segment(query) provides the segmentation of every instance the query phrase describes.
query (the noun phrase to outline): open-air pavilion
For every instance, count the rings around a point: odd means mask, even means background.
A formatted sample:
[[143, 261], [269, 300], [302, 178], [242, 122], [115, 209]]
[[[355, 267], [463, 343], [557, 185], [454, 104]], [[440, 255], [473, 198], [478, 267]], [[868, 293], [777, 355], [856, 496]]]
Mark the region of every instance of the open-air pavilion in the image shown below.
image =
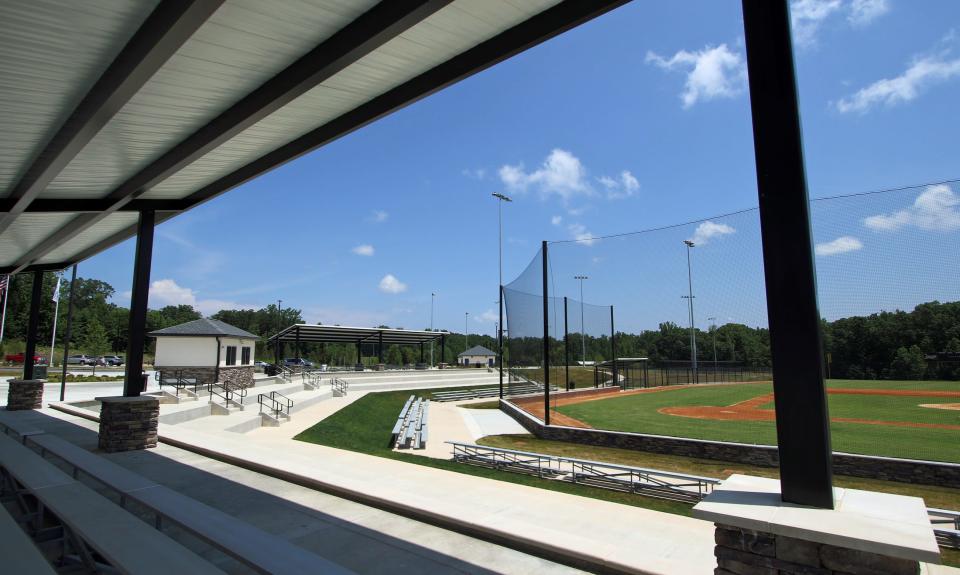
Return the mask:
[[381, 328], [371, 328], [302, 324], [295, 324], [285, 328], [267, 340], [268, 346], [274, 348], [276, 364], [281, 361], [285, 344], [293, 344], [297, 358], [301, 355], [301, 343], [335, 343], [356, 345], [356, 365], [362, 366], [362, 352], [364, 345], [374, 345], [380, 366], [385, 364], [385, 350], [388, 345], [419, 346], [421, 368], [426, 366], [425, 345], [439, 341], [441, 350], [440, 357], [444, 357], [446, 332], [438, 331], [427, 331]]
[[[155, 226], [387, 115], [620, 6], [628, 0], [382, 0], [264, 2], [257, 0], [38, 0], [0, 4], [0, 274], [34, 274], [25, 357], [32, 357], [37, 343], [42, 272], [67, 268], [136, 236], [124, 397], [103, 398], [99, 445], [108, 451], [143, 448], [156, 443], [157, 398], [140, 396], [150, 271]], [[826, 525], [841, 533], [831, 540], [849, 545], [834, 498], [829, 427], [809, 209], [787, 0], [743, 0], [744, 32], [750, 92], [777, 419], [780, 482], [761, 493], [748, 487], [730, 495], [751, 512], [779, 513], [781, 503], [816, 536]], [[10, 384], [10, 405], [40, 407], [32, 362], [27, 361], [22, 380]], [[739, 507], [719, 502], [701, 516], [719, 523], [736, 524]], [[757, 519], [751, 525], [769, 528], [772, 521]], [[388, 329], [364, 335], [388, 338]], [[873, 518], [875, 527], [897, 520]]]

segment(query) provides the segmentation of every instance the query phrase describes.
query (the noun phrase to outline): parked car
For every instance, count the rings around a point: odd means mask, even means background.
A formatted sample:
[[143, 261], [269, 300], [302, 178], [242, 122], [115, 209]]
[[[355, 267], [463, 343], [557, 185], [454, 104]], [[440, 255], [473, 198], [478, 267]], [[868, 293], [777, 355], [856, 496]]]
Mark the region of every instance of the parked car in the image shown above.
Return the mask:
[[258, 360], [254, 362], [254, 367], [259, 368], [265, 368], [272, 364], [269, 363], [264, 361]]
[[124, 363], [123, 359], [119, 356], [113, 355], [103, 356], [99, 358], [98, 364], [106, 366], [120, 366]]
[[311, 361], [301, 358], [287, 358], [283, 360], [283, 365], [287, 367], [312, 367], [315, 365]]
[[85, 365], [92, 366], [98, 364], [97, 358], [83, 354], [69, 355], [66, 361], [67, 365]]
[[[23, 352], [13, 354], [6, 354], [4, 358], [6, 362], [17, 363], [24, 363], [25, 357], [25, 353]], [[33, 357], [35, 365], [43, 362], [44, 358], [39, 355], [34, 355]]]

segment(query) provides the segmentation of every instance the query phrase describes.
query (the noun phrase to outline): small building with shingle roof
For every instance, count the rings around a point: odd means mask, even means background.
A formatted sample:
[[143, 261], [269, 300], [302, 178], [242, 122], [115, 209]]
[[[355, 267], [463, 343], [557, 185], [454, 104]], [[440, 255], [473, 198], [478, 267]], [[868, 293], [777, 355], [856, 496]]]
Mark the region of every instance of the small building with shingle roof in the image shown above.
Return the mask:
[[235, 387], [247, 387], [253, 385], [255, 343], [259, 338], [254, 334], [218, 320], [204, 318], [150, 332], [148, 336], [156, 338], [155, 367], [160, 373], [161, 379], [182, 378], [195, 379], [198, 385], [219, 382]]
[[486, 367], [494, 367], [497, 354], [485, 347], [478, 345], [466, 350], [458, 355], [458, 363], [465, 366]]

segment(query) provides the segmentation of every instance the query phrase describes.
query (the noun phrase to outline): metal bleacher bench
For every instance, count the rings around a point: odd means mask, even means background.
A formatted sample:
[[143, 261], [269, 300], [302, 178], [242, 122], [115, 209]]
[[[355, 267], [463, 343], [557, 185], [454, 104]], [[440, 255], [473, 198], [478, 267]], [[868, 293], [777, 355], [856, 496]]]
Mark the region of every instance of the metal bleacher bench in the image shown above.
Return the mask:
[[424, 449], [428, 435], [428, 428], [429, 400], [411, 395], [404, 405], [392, 430], [389, 447], [405, 448], [410, 447], [417, 449]]
[[60, 470], [27, 447], [4, 435], [0, 435], [0, 466], [9, 477], [22, 487], [16, 492], [21, 499], [24, 493], [34, 496], [42, 508], [58, 518], [64, 527], [64, 537], [69, 539], [81, 560], [90, 567], [95, 568], [91, 548], [120, 573], [152, 574], [163, 575], [171, 573], [224, 573], [167, 536], [158, 536], [156, 531], [136, 517]]
[[119, 493], [122, 505], [131, 500], [149, 509], [155, 515], [155, 528], [160, 529], [164, 521], [168, 521], [258, 572], [274, 574], [327, 573], [331, 574], [350, 573], [350, 571], [288, 541], [159, 484], [56, 436], [45, 434], [28, 437], [26, 443], [38, 447], [42, 454], [52, 454], [71, 466], [75, 477], [81, 472]]

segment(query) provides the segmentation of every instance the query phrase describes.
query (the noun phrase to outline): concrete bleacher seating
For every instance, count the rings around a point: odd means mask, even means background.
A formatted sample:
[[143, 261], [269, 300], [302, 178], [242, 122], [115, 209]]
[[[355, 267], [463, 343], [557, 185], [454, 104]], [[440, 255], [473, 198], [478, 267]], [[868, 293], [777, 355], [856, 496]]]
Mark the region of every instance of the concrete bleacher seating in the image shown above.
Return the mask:
[[157, 527], [168, 521], [260, 573], [324, 573], [337, 574], [349, 571], [278, 536], [268, 533], [225, 513], [174, 491], [56, 436], [44, 434], [28, 437], [27, 444], [41, 448], [41, 453], [54, 455], [72, 467], [75, 473], [80, 471], [120, 494], [122, 504], [126, 501], [134, 501], [155, 513]]
[[0, 505], [0, 555], [3, 559], [5, 572], [19, 574], [54, 575], [56, 572], [33, 542], [4, 508]]
[[76, 551], [90, 563], [93, 550], [115, 569], [122, 573], [152, 574], [163, 575], [171, 573], [224, 573], [211, 564], [167, 537], [54, 466], [27, 447], [4, 435], [0, 435], [0, 466], [21, 488], [21, 492], [32, 494], [48, 513], [56, 517], [64, 527], [85, 544]]

